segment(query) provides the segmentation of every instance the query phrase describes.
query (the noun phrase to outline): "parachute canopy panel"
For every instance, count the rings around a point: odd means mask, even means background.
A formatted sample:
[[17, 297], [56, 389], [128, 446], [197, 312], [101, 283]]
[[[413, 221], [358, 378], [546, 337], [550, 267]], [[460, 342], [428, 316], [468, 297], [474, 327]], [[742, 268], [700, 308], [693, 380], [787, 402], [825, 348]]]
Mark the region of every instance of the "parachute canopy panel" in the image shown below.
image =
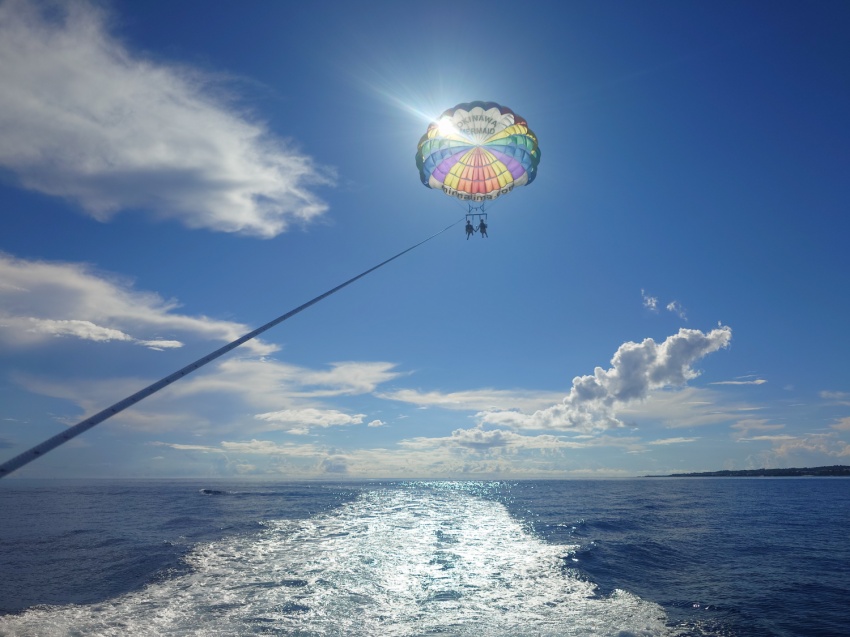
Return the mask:
[[419, 142], [416, 159], [422, 183], [430, 188], [442, 190], [446, 194], [471, 203], [488, 201], [510, 192], [516, 187], [529, 184], [535, 179], [540, 158], [540, 151], [535, 134], [529, 129], [526, 121], [508, 108], [492, 102], [477, 101], [460, 104], [444, 112], [437, 121], [431, 123]]

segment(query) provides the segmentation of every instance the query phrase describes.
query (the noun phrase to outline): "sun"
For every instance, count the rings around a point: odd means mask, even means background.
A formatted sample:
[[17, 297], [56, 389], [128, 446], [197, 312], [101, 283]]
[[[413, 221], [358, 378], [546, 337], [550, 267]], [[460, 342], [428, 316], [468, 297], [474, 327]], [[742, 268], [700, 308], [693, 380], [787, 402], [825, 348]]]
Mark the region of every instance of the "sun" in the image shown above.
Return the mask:
[[437, 126], [439, 134], [444, 137], [455, 136], [459, 135], [459, 132], [457, 128], [454, 124], [451, 118], [443, 117], [437, 122]]

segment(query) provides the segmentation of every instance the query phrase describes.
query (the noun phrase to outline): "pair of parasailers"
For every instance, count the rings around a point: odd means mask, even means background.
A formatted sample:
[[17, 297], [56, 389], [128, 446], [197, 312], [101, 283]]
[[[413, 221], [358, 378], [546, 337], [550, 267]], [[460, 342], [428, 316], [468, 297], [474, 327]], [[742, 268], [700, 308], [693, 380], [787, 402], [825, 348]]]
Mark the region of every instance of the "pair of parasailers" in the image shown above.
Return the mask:
[[481, 219], [478, 226], [474, 227], [471, 222], [467, 220], [465, 228], [466, 232], [467, 241], [473, 233], [477, 231], [481, 234], [482, 238], [488, 238], [487, 231], [487, 225], [483, 219]]

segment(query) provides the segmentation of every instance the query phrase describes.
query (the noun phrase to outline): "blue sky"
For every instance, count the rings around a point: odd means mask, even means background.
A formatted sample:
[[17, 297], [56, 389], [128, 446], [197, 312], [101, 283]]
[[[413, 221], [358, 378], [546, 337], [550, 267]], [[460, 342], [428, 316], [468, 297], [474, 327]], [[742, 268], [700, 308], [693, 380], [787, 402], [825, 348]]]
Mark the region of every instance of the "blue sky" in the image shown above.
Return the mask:
[[843, 2], [536, 2], [524, 9], [514, 2], [422, 3], [402, 2], [30, 2], [3, 0], [0, 10], [0, 458], [5, 460], [457, 221], [465, 213], [459, 202], [421, 185], [414, 159], [417, 142], [431, 120], [462, 101], [495, 100], [526, 118], [543, 151], [537, 179], [491, 206], [489, 239], [466, 240], [460, 225], [249, 343], [17, 472], [19, 477], [500, 478], [616, 477], [669, 472], [850, 463], [849, 222], [850, 5]]

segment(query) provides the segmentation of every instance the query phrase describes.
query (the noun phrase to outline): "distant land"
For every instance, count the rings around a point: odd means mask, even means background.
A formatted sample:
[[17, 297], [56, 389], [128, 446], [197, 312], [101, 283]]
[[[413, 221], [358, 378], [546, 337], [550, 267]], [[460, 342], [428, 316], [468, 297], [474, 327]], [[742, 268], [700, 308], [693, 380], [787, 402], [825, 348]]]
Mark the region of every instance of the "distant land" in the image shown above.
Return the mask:
[[791, 477], [814, 476], [839, 476], [850, 477], [850, 466], [842, 465], [808, 468], [785, 468], [745, 470], [729, 470], [661, 475], [649, 475], [643, 477]]

